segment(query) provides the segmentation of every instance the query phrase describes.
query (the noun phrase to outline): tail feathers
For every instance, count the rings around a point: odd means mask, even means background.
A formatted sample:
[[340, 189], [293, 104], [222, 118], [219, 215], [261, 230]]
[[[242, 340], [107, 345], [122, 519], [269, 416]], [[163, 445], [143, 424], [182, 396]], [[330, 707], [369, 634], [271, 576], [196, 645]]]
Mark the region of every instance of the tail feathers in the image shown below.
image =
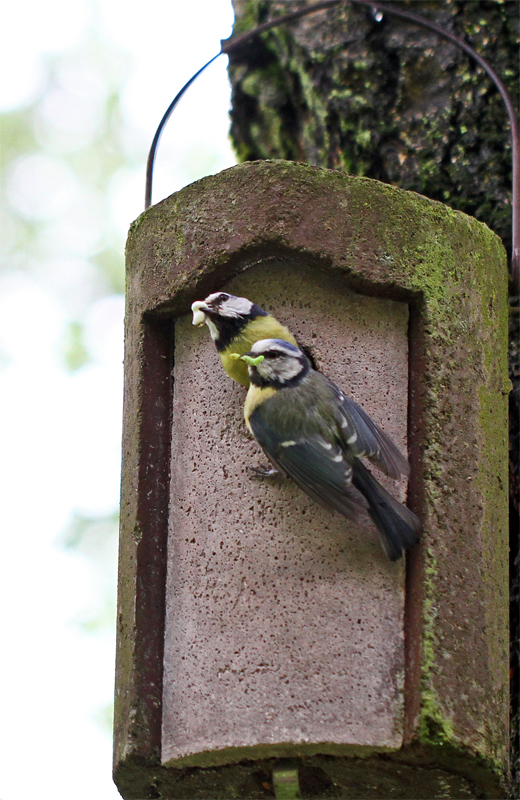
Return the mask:
[[381, 542], [390, 560], [395, 561], [402, 557], [404, 550], [412, 547], [418, 542], [421, 529], [421, 524], [418, 518], [405, 506], [400, 503], [388, 492], [381, 486], [361, 462], [357, 458], [354, 464], [352, 483], [365, 497], [368, 503], [368, 512], [374, 523], [380, 535]]

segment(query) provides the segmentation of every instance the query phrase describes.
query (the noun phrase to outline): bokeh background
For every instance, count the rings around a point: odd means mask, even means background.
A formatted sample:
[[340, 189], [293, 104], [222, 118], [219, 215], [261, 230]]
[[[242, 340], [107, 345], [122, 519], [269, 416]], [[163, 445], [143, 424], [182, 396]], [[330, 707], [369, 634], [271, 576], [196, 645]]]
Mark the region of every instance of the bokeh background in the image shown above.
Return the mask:
[[[112, 695], [114, 679], [116, 574], [122, 395], [124, 244], [129, 225], [143, 210], [146, 155], [156, 127], [170, 101], [184, 82], [220, 48], [220, 39], [230, 36], [233, 16], [230, 0], [123, 2], [119, 0], [29, 0], [4, 6], [0, 36], [1, 209], [0, 336], [0, 453], [1, 609], [0, 800], [111, 800], [120, 797], [111, 780]], [[219, 58], [186, 94], [166, 129], [156, 161], [154, 203], [198, 178], [233, 165], [236, 160], [228, 139], [229, 90], [225, 57]]]

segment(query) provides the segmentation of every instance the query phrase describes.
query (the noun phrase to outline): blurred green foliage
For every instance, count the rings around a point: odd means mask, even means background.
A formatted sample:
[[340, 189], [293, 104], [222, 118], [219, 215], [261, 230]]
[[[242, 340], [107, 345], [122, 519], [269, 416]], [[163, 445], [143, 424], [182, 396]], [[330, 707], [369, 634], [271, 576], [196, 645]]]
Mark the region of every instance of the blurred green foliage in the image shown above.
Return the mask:
[[[103, 296], [124, 291], [124, 231], [118, 229], [114, 216], [110, 188], [115, 178], [143, 161], [139, 148], [125, 143], [126, 128], [121, 109], [121, 96], [129, 64], [125, 57], [91, 37], [80, 50], [45, 57], [43, 78], [37, 95], [29, 105], [0, 114], [0, 198], [2, 210], [1, 274], [24, 272], [60, 303], [67, 321], [59, 348], [63, 368], [67, 371], [76, 371], [92, 360], [86, 343], [84, 319], [89, 307]], [[115, 638], [116, 574], [118, 517], [112, 514], [101, 518], [75, 517], [57, 544], [84, 556], [92, 574], [93, 599], [72, 623], [88, 634]], [[111, 726], [111, 705], [98, 710], [96, 719], [107, 732]]]

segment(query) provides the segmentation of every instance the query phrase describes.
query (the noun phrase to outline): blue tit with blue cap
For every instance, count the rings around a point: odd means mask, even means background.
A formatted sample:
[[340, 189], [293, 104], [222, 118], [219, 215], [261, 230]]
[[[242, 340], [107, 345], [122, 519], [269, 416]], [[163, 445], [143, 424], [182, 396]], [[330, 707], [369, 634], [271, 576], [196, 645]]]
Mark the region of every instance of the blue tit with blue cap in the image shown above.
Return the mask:
[[293, 479], [304, 492], [321, 505], [354, 519], [360, 514], [368, 514], [375, 525], [382, 545], [390, 560], [395, 561], [418, 542], [421, 524], [417, 516], [392, 496], [374, 477], [361, 459], [366, 458], [394, 480], [409, 473], [408, 462], [388, 436], [373, 421], [364, 410], [323, 374], [312, 369], [306, 356], [295, 344], [275, 338], [255, 342], [247, 354], [236, 354], [232, 357], [247, 365], [250, 383], [244, 409], [246, 425], [275, 468]]

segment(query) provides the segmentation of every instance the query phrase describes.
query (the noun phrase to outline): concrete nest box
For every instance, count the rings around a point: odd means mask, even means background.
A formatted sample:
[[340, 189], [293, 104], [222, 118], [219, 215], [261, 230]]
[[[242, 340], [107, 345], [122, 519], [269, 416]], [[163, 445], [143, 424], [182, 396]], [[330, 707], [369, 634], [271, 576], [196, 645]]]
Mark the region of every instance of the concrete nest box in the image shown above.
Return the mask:
[[[508, 745], [507, 454], [507, 269], [502, 243], [485, 225], [424, 197], [373, 181], [303, 165], [277, 161], [246, 163], [191, 185], [148, 210], [132, 225], [127, 248], [127, 319], [115, 739], [115, 779], [124, 798], [249, 798], [281, 796], [282, 775], [295, 775], [301, 797], [416, 797], [419, 784], [424, 797], [502, 797]], [[312, 353], [319, 368], [352, 396], [411, 458], [410, 484], [379, 479], [422, 518], [423, 540], [402, 562], [389, 562], [370, 523], [353, 523], [316, 505], [290, 481], [252, 482], [246, 468], [266, 460], [245, 429], [242, 414], [245, 390], [226, 376], [208, 332], [191, 326], [190, 303], [220, 289], [249, 298], [281, 320]]]

